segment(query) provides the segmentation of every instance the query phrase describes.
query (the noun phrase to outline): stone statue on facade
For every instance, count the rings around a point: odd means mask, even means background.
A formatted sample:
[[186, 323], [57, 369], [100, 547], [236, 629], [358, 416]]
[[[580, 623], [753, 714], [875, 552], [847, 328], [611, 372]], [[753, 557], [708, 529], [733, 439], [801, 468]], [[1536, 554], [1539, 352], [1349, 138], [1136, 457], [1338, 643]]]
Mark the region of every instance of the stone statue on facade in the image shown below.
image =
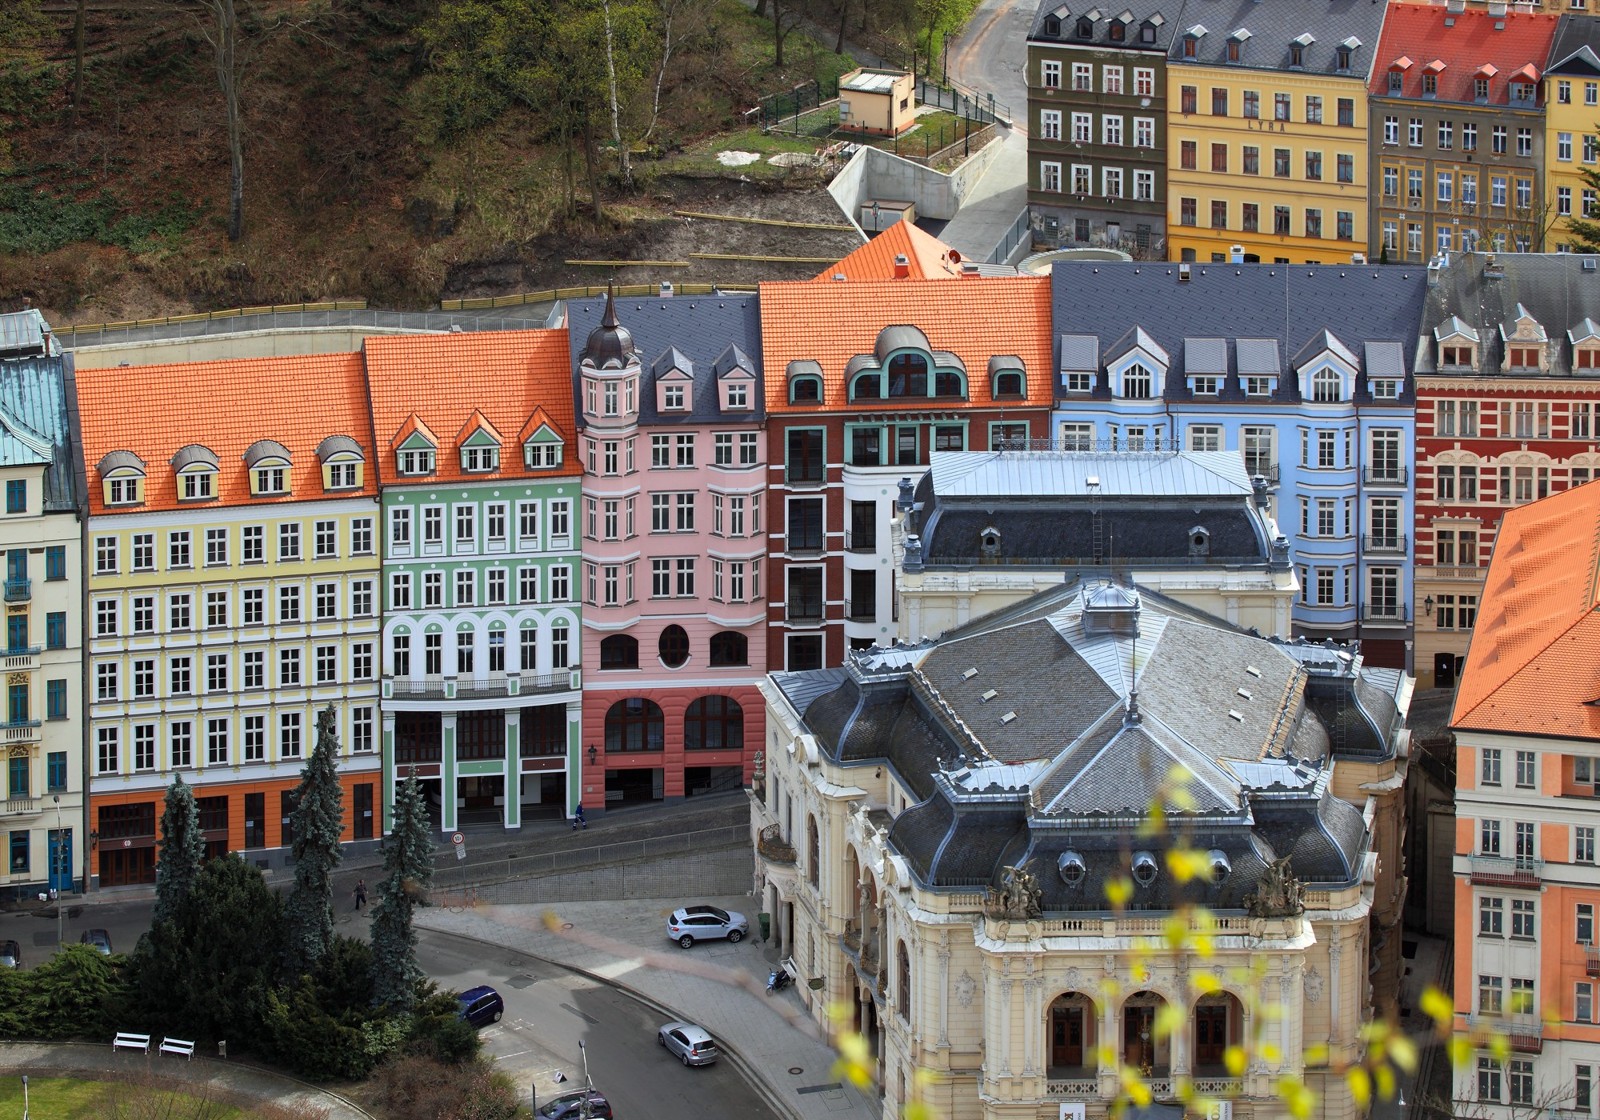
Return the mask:
[[1290, 857], [1286, 856], [1272, 862], [1259, 880], [1257, 891], [1246, 896], [1243, 903], [1251, 917], [1285, 917], [1296, 916], [1304, 912], [1303, 885], [1292, 873]]
[[1037, 879], [1024, 865], [1007, 865], [1003, 867], [1000, 887], [990, 887], [985, 909], [989, 917], [1011, 919], [1028, 919], [1040, 917], [1042, 894]]

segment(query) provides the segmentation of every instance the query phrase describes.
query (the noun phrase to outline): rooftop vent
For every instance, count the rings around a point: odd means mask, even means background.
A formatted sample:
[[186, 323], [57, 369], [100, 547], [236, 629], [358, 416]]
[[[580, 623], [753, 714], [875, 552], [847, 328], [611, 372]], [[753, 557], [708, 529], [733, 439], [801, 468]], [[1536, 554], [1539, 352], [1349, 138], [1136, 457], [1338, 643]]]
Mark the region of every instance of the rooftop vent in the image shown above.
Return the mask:
[[835, 282], [844, 282], [847, 278], [845, 274], [841, 273], [835, 273], [832, 278]]
[[1252, 694], [1250, 690], [1241, 687], [1236, 690], [1237, 695], [1247, 700], [1252, 699]]
[[1262, 674], [1260, 670], [1253, 666], [1247, 666], [1245, 670], [1246, 673], [1254, 677], [1260, 678]]
[[659, 286], [659, 294], [660, 298], [672, 298], [675, 295], [673, 282], [669, 281], [662, 281]]
[[1179, 283], [1186, 283], [1191, 281], [1191, 269], [1189, 263], [1180, 263], [1178, 278]]
[[1582, 260], [1581, 269], [1586, 272], [1595, 272], [1597, 267], [1595, 258], [1589, 257]]
[[997, 690], [989, 689], [984, 692], [981, 696], [981, 701], [985, 703], [993, 699], [998, 695]]
[[962, 675], [964, 680], [968, 680], [977, 675], [978, 671], [974, 666], [964, 671]]
[[1014, 721], [1017, 717], [1016, 711], [1009, 711], [1002, 715], [1001, 720], [1002, 725], [1006, 725]]
[[1242, 713], [1234, 709], [1230, 709], [1228, 713], [1229, 718], [1241, 723], [1244, 721], [1244, 717]]

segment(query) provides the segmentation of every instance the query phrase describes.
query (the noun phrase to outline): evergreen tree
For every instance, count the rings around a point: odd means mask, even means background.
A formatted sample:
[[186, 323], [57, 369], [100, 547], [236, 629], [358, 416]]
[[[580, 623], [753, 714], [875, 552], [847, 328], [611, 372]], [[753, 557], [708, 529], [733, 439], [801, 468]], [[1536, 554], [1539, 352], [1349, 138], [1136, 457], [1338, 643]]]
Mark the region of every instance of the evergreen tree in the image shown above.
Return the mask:
[[385, 850], [384, 879], [379, 883], [372, 918], [373, 985], [376, 1001], [406, 1011], [411, 1010], [422, 973], [415, 961], [416, 938], [412, 923], [414, 909], [431, 884], [433, 857], [421, 785], [411, 774], [397, 788], [392, 821], [392, 832]]
[[312, 970], [328, 950], [333, 938], [332, 875], [341, 858], [342, 794], [337, 767], [339, 748], [334, 710], [331, 705], [318, 714], [318, 734], [313, 754], [303, 772], [292, 817], [294, 832], [295, 883], [287, 903], [287, 950], [290, 967], [298, 973]]
[[[1580, 204], [1567, 223], [1572, 239], [1569, 250], [1575, 253], [1600, 253], [1600, 209], [1593, 205], [1585, 208]], [[1600, 197], [1600, 171], [1584, 167], [1579, 171], [1586, 188]], [[1582, 193], [1581, 188], [1579, 194], [1581, 199]]]
[[203, 860], [204, 844], [199, 823], [197, 805], [191, 789], [177, 774], [166, 792], [159, 845], [159, 860], [156, 870], [156, 895], [151, 924], [170, 920], [191, 890]]

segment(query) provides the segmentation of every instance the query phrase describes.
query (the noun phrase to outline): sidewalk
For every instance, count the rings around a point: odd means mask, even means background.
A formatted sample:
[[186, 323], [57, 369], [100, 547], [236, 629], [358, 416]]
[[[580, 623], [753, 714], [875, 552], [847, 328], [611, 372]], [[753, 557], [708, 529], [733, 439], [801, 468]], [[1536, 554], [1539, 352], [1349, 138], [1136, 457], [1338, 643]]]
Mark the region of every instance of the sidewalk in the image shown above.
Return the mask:
[[[302, 1106], [324, 1112], [328, 1120], [373, 1120], [371, 1114], [339, 1095], [318, 1089], [296, 1079], [246, 1064], [198, 1057], [191, 1061], [127, 1051], [114, 1051], [110, 1046], [85, 1043], [6, 1043], [0, 1043], [0, 1069], [28, 1074], [30, 1078], [61, 1077], [88, 1077], [126, 1083], [144, 1074], [188, 1083], [192, 1092], [225, 1099], [247, 1098], [255, 1104], [275, 1103], [292, 1108]], [[32, 1095], [32, 1106], [42, 1112], [48, 1112], [48, 1103], [37, 1090]]]
[[[799, 1120], [881, 1120], [881, 1100], [840, 1082], [833, 1070], [836, 1055], [791, 988], [773, 997], [765, 993], [766, 975], [776, 951], [749, 940], [736, 946], [717, 941], [681, 951], [665, 937], [664, 920], [678, 900], [655, 899], [614, 902], [553, 902], [522, 905], [485, 905], [455, 913], [438, 907], [417, 911], [416, 926], [503, 946], [582, 973], [619, 988], [659, 1010], [664, 1018], [687, 1018], [705, 1027], [717, 1038], [726, 1055], [778, 1113]], [[754, 916], [755, 907], [749, 895], [706, 900]]]

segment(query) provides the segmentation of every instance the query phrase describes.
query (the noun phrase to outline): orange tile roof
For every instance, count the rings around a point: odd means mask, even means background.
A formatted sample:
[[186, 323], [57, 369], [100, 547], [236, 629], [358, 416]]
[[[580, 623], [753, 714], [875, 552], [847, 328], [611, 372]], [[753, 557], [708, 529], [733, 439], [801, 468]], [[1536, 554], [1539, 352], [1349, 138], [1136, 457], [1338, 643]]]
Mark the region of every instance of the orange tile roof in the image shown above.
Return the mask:
[[909, 222], [902, 220], [894, 224], [832, 266], [819, 273], [813, 280], [820, 282], [838, 282], [835, 278], [841, 274], [849, 280], [888, 280], [896, 278], [895, 263], [898, 254], [908, 257], [909, 279], [961, 278], [961, 257], [957, 251]]
[[[375, 459], [360, 354], [348, 353], [79, 369], [77, 383], [91, 515], [122, 512], [105, 506], [95, 467], [108, 452], [127, 449], [146, 463], [146, 502], [137, 511], [178, 509], [176, 476], [169, 463], [178, 449], [199, 443], [214, 452], [219, 462], [218, 497], [221, 503], [267, 504], [375, 494], [375, 474], [368, 469], [361, 490], [324, 493], [316, 447], [330, 435], [345, 435], [359, 443], [369, 464]], [[243, 454], [260, 438], [281, 442], [291, 453], [290, 494], [279, 498], [251, 498]], [[182, 508], [202, 508], [187, 502]]]
[[[1395, 68], [1403, 71], [1402, 97], [1422, 98], [1423, 72], [1436, 74], [1438, 102], [1473, 103], [1475, 78], [1492, 77], [1488, 105], [1504, 107], [1509, 104], [1509, 84], [1513, 81], [1535, 82], [1548, 54], [1561, 17], [1559, 13], [1511, 12], [1496, 17], [1480, 7], [1453, 13], [1441, 5], [1406, 2], [1389, 3], [1374, 58], [1368, 92], [1376, 96], [1388, 96], [1389, 73]], [[1425, 60], [1425, 66], [1412, 66], [1412, 59]]]
[[[385, 484], [425, 481], [469, 481], [580, 475], [583, 467], [575, 443], [574, 403], [567, 330], [542, 330], [369, 337], [365, 344], [365, 358], [379, 458], [380, 477]], [[425, 429], [463, 439], [476, 429], [473, 418], [478, 415], [496, 433], [533, 431], [529, 420], [539, 411], [567, 444], [561, 468], [527, 471], [519, 447], [504, 447], [499, 471], [489, 475], [463, 474], [454, 444], [440, 443], [436, 473], [422, 480], [398, 475], [393, 448], [413, 415]]]
[[[773, 282], [760, 285], [761, 331], [769, 415], [815, 412], [816, 406], [788, 404], [786, 368], [791, 360], [815, 360], [824, 370], [824, 402], [828, 410], [844, 409], [843, 369], [852, 356], [873, 353], [878, 333], [888, 325], [914, 325], [923, 331], [933, 349], [954, 352], [967, 366], [970, 405], [1048, 406], [1053, 400], [1050, 278], [1041, 276], [966, 277], [956, 282], [937, 280], [875, 280], [843, 283]], [[995, 402], [990, 393], [987, 362], [995, 355], [1017, 355], [1025, 363], [1027, 390], [1025, 401]], [[847, 405], [851, 411], [905, 410], [907, 401], [858, 401]], [[939, 407], [932, 400], [924, 408]]]
[[1600, 576], [1600, 482], [1591, 482], [1506, 513], [1501, 522], [1451, 721], [1456, 728], [1600, 740]]

